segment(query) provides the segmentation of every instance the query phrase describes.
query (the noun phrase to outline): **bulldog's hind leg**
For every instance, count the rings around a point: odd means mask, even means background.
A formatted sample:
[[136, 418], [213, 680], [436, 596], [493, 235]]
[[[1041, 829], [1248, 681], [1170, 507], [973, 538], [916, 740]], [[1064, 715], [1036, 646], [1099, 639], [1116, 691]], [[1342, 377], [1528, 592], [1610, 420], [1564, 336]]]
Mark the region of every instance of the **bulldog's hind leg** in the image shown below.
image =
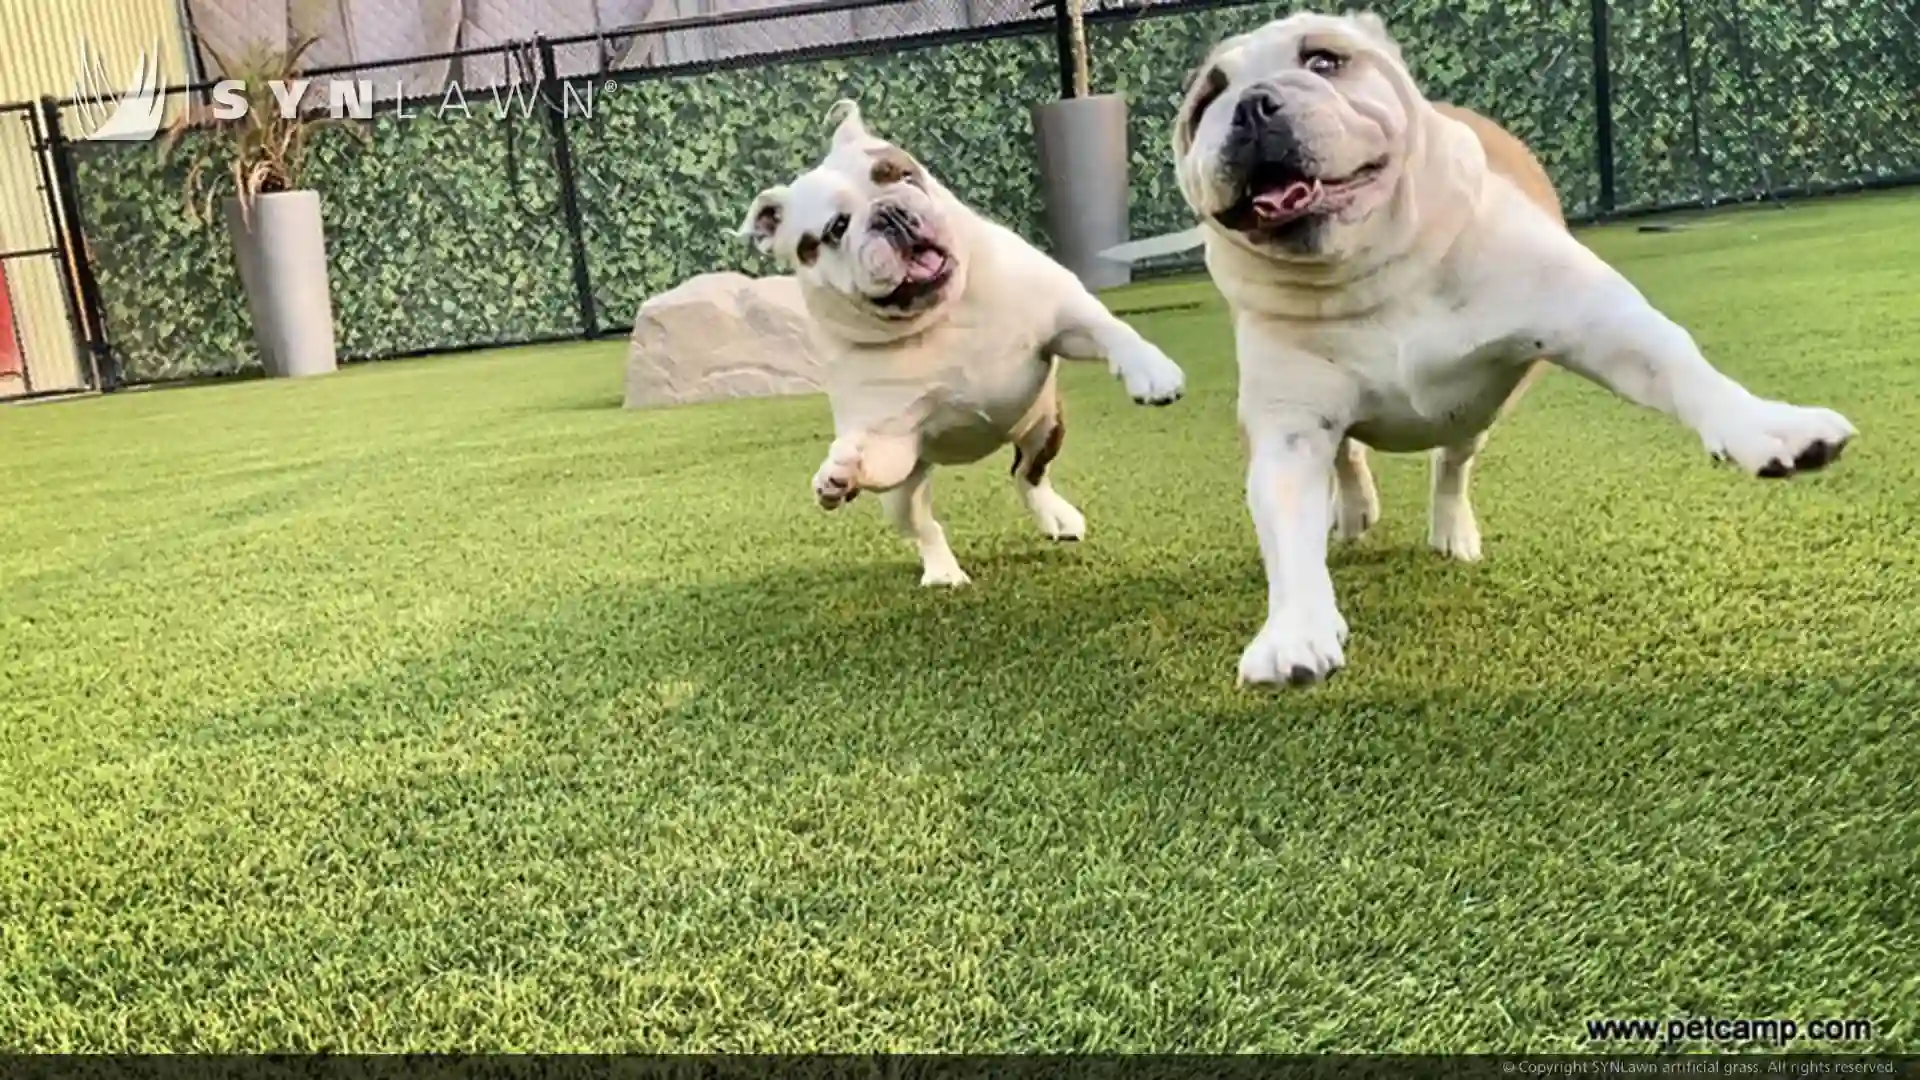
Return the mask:
[[1366, 446], [1349, 438], [1341, 441], [1335, 460], [1335, 537], [1345, 541], [1357, 540], [1364, 536], [1379, 519], [1380, 507], [1376, 486], [1369, 466]]
[[916, 542], [922, 563], [923, 573], [921, 580], [923, 586], [963, 586], [970, 583], [970, 578], [960, 567], [945, 537], [943, 528], [933, 517], [931, 507], [930, 467], [923, 463], [910, 472], [903, 482], [881, 494], [881, 501], [887, 518], [900, 533]]
[[1486, 442], [1487, 433], [1483, 432], [1466, 442], [1437, 449], [1432, 452], [1432, 469], [1429, 544], [1435, 550], [1452, 559], [1467, 562], [1479, 561], [1481, 554], [1481, 538], [1469, 496], [1469, 486], [1474, 458]]
[[1080, 541], [1085, 535], [1086, 523], [1082, 514], [1052, 487], [1048, 469], [1063, 445], [1065, 428], [1063, 416], [1056, 403], [1055, 407], [1031, 426], [1016, 442], [1011, 473], [1016, 489], [1042, 531], [1050, 539], [1063, 542]]

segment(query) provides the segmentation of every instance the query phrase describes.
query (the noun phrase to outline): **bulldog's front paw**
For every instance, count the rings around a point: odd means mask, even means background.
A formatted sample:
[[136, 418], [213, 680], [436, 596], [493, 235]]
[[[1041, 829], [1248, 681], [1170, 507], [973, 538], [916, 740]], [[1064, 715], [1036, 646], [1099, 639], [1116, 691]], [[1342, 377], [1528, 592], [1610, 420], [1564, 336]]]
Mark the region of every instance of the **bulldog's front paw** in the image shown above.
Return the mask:
[[1473, 510], [1464, 498], [1438, 499], [1433, 506], [1429, 530], [1429, 544], [1431, 548], [1450, 559], [1463, 562], [1478, 562], [1482, 556], [1482, 539]]
[[1032, 491], [1028, 498], [1028, 504], [1035, 520], [1046, 537], [1057, 542], [1076, 542], [1085, 538], [1087, 523], [1082, 513], [1063, 497], [1049, 488], [1040, 488]]
[[1336, 505], [1334, 536], [1341, 541], [1353, 542], [1363, 538], [1379, 520], [1381, 510], [1377, 492], [1369, 483], [1362, 491], [1352, 491], [1343, 485], [1338, 487], [1335, 497]]
[[929, 563], [924, 566], [920, 583], [923, 587], [936, 588], [961, 588], [971, 584], [971, 577], [955, 562], [950, 560], [942, 563]]
[[831, 511], [855, 499], [859, 493], [858, 481], [861, 459], [857, 452], [841, 448], [834, 448], [813, 477], [813, 489], [819, 504], [823, 509]]
[[1705, 438], [1709, 452], [1718, 460], [1730, 460], [1750, 474], [1762, 478], [1783, 478], [1802, 472], [1817, 471], [1838, 459], [1857, 431], [1850, 422], [1833, 410], [1797, 406], [1774, 401], [1755, 401], [1715, 429], [1710, 429]]
[[1300, 610], [1282, 612], [1270, 617], [1260, 633], [1242, 654], [1239, 666], [1239, 684], [1256, 686], [1308, 686], [1325, 681], [1344, 666], [1343, 643], [1347, 636], [1347, 624], [1337, 611], [1318, 614]]
[[1180, 399], [1184, 392], [1184, 372], [1178, 365], [1157, 348], [1143, 341], [1136, 345], [1114, 353], [1111, 370], [1122, 379], [1127, 391], [1135, 403], [1159, 406], [1168, 405]]

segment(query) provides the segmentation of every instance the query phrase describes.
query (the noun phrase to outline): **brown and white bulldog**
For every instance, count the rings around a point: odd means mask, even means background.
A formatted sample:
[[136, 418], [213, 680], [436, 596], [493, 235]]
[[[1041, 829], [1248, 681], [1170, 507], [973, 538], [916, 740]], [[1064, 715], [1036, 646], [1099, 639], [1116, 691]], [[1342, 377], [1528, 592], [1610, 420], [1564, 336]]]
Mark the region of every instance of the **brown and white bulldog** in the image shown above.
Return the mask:
[[878, 492], [890, 522], [919, 546], [923, 585], [956, 586], [969, 583], [931, 511], [929, 480], [934, 466], [973, 463], [1011, 444], [1015, 488], [1046, 537], [1079, 541], [1087, 528], [1082, 514], [1053, 488], [1048, 472], [1065, 436], [1056, 381], [1056, 358], [1104, 361], [1138, 404], [1168, 405], [1184, 393], [1182, 369], [1105, 307], [1072, 273], [1006, 228], [969, 209], [909, 152], [867, 131], [856, 104], [842, 100], [829, 116], [840, 116], [824, 161], [787, 183], [756, 195], [738, 231], [795, 274], [826, 358], [826, 384], [836, 435], [812, 484], [821, 507], [833, 510], [866, 491]]
[[1711, 454], [1761, 478], [1819, 469], [1838, 458], [1856, 429], [1838, 413], [1760, 398], [1709, 364], [1691, 337], [1567, 230], [1553, 185], [1526, 146], [1484, 116], [1425, 100], [1382, 21], [1374, 16], [1300, 13], [1221, 42], [1201, 65], [1175, 121], [1174, 144], [1180, 189], [1199, 220], [1209, 273], [1231, 307], [1239, 372], [1239, 416], [1249, 444], [1247, 495], [1268, 583], [1268, 615], [1238, 663], [1242, 683], [1306, 685], [1342, 668], [1348, 629], [1327, 570], [1328, 534], [1358, 537], [1379, 514], [1365, 449], [1432, 452], [1430, 545], [1453, 559], [1478, 560], [1482, 543], [1468, 494], [1469, 469], [1491, 426], [1541, 361], [1565, 368], [1691, 427]]

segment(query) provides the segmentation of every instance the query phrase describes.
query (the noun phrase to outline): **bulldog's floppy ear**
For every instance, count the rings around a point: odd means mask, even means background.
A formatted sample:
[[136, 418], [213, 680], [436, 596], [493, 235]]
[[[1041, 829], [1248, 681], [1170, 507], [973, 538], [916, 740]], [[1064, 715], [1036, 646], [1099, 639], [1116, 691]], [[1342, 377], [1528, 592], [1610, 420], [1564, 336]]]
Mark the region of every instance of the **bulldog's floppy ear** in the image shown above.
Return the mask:
[[751, 240], [762, 254], [770, 253], [774, 235], [783, 219], [789, 190], [782, 185], [762, 190], [754, 199], [736, 233], [738, 237]]
[[1399, 48], [1381, 16], [1372, 11], [1350, 12], [1345, 16], [1374, 44], [1396, 56], [1399, 56]]
[[828, 123], [835, 125], [832, 141], [835, 146], [858, 142], [870, 138], [857, 103], [850, 99], [840, 99], [831, 106], [826, 117]]

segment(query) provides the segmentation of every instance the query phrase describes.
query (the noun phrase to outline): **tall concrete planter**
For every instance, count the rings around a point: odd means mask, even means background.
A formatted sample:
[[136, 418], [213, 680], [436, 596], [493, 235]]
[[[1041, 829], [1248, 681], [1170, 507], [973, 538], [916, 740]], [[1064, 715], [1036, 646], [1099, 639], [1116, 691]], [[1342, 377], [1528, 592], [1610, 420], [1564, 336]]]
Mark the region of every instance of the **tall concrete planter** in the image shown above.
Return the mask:
[[1100, 253], [1129, 239], [1129, 154], [1126, 99], [1119, 94], [1102, 94], [1051, 101], [1032, 108], [1046, 218], [1056, 258], [1092, 290], [1127, 284], [1131, 278], [1131, 263], [1103, 257]]
[[337, 364], [327, 256], [319, 193], [312, 190], [259, 194], [253, 201], [249, 224], [236, 197], [226, 199], [223, 208], [253, 322], [255, 341], [269, 377], [304, 377], [334, 372]]

